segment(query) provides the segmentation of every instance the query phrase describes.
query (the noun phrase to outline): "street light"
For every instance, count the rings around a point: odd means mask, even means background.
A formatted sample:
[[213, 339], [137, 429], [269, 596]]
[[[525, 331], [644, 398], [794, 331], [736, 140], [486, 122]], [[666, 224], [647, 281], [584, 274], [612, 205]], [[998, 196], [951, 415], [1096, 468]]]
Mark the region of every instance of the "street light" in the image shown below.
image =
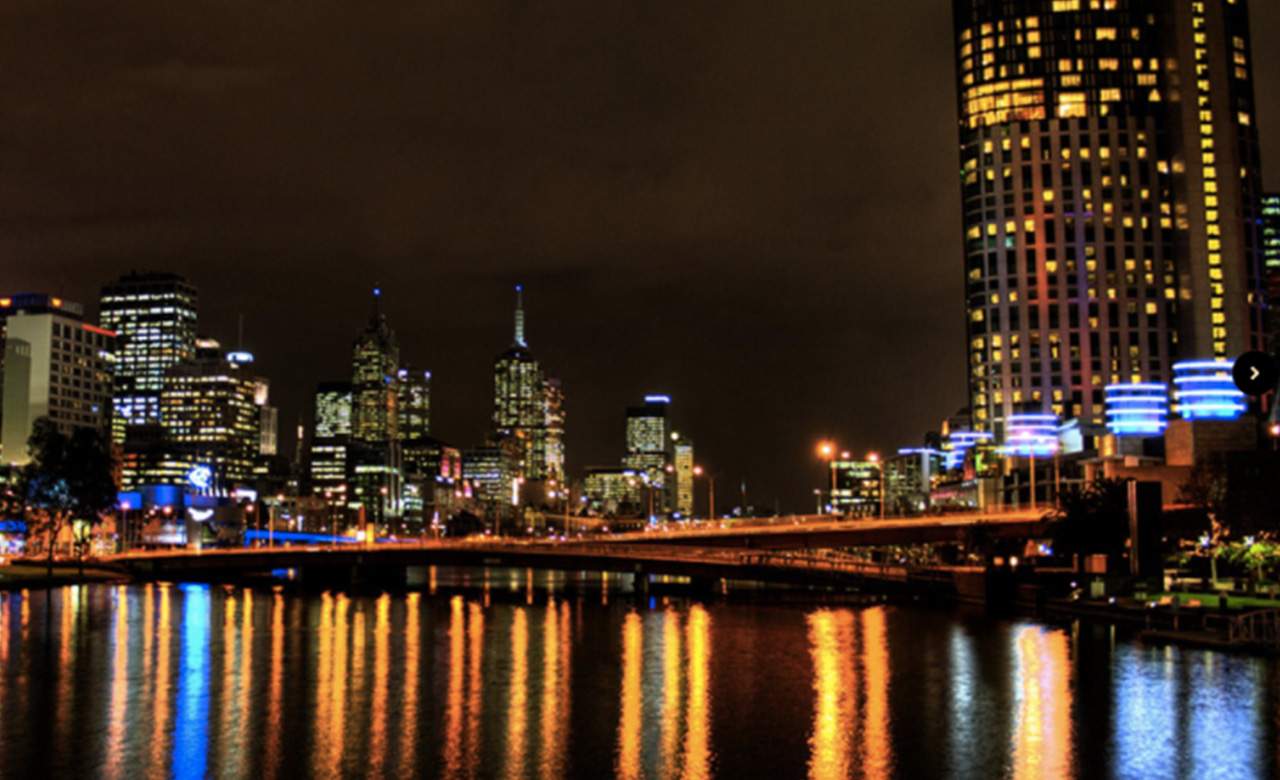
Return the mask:
[[694, 466], [693, 473], [695, 477], [701, 477], [705, 475], [708, 481], [709, 493], [709, 502], [708, 519], [713, 522], [715, 518], [715, 475], [708, 474], [702, 466]]
[[834, 496], [836, 477], [835, 479], [836, 471], [835, 461], [836, 449], [835, 444], [829, 440], [822, 440], [817, 445], [816, 450], [819, 458], [828, 463], [828, 489], [831, 500], [832, 507], [834, 507]]

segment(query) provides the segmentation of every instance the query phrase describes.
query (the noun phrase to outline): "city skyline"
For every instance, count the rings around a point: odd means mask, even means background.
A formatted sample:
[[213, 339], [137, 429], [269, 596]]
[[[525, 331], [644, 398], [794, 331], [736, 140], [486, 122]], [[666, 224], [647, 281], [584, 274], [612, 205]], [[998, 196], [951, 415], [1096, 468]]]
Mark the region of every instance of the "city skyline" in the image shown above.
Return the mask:
[[[728, 81], [718, 87], [697, 80], [683, 98], [721, 96], [739, 113], [765, 119], [781, 101], [822, 121], [800, 129], [759, 123], [745, 129], [714, 113], [708, 126], [741, 141], [717, 155], [706, 151], [692, 108], [679, 94], [628, 101], [662, 145], [640, 140], [631, 129], [579, 127], [573, 143], [546, 138], [546, 114], [501, 131], [500, 153], [483, 168], [471, 147], [447, 146], [448, 155], [412, 144], [414, 160], [445, 167], [443, 181], [460, 182], [459, 164], [487, 171], [503, 186], [486, 201], [471, 187], [454, 200], [404, 174], [362, 196], [364, 183], [386, 171], [388, 150], [368, 139], [349, 154], [312, 140], [306, 150], [336, 154], [355, 190], [334, 192], [297, 170], [298, 158], [263, 159], [277, 137], [198, 138], [183, 153], [194, 175], [181, 181], [171, 163], [137, 147], [147, 140], [161, 141], [223, 106], [201, 102], [201, 78], [254, 102], [278, 87], [264, 72], [288, 81], [300, 53], [282, 51], [283, 62], [230, 44], [234, 24], [212, 25], [213, 47], [230, 46], [217, 63], [187, 62], [157, 53], [118, 89], [149, 105], [165, 89], [187, 97], [185, 104], [126, 148], [125, 159], [146, 164], [124, 173], [111, 160], [53, 159], [58, 134], [37, 135], [41, 118], [20, 128], [24, 164], [40, 164], [74, 185], [55, 195], [40, 186], [13, 213], [22, 217], [0, 250], [15, 289], [56, 292], [93, 308], [98, 286], [132, 268], [177, 271], [201, 290], [202, 330], [230, 343], [238, 316], [281, 410], [282, 452], [291, 452], [293, 431], [317, 382], [342, 375], [351, 335], [363, 320], [368, 288], [382, 283], [389, 315], [414, 362], [433, 371], [433, 431], [447, 441], [479, 441], [488, 425], [490, 355], [509, 340], [509, 286], [527, 284], [540, 358], [565, 379], [570, 420], [566, 446], [572, 471], [615, 460], [625, 404], [656, 390], [674, 396], [704, 459], [733, 478], [747, 476], [756, 504], [805, 507], [815, 476], [803, 468], [775, 469], [778, 456], [804, 466], [816, 436], [833, 436], [851, 450], [911, 445], [965, 402], [958, 167], [954, 125], [954, 57], [949, 14], [919, 14], [949, 2], [892, 9], [862, 7], [829, 12], [843, 36], [868, 36], [856, 58], [815, 26], [810, 54], [777, 51], [777, 81], [744, 73], [740, 55], [759, 45], [768, 14], [744, 8], [741, 35], [714, 38], [732, 56], [721, 62], [704, 46], [700, 61]], [[1254, 65], [1266, 189], [1276, 190], [1277, 56], [1257, 46]], [[620, 179], [599, 147], [612, 140], [668, 177]], [[261, 176], [273, 196], [286, 184], [302, 193], [269, 202], [232, 187], [242, 177]], [[43, 99], [23, 90], [19, 98], [50, 113], [79, 89], [51, 83]], [[599, 83], [558, 87], [552, 98], [599, 106]], [[544, 179], [510, 145], [522, 134], [537, 141], [535, 157], [553, 159]], [[1253, 3], [1253, 39], [1264, 40], [1277, 26], [1278, 9]], [[516, 198], [542, 188], [592, 209], [559, 214], [539, 198]], [[493, 114], [446, 116], [445, 129], [511, 118], [486, 101]], [[879, 58], [891, 78], [831, 80]], [[109, 210], [67, 189], [99, 194], [118, 186], [130, 192]], [[420, 123], [394, 115], [366, 125], [374, 137]], [[637, 48], [662, 28], [655, 20], [630, 26], [627, 41]], [[208, 170], [202, 161], [237, 152], [235, 175]], [[925, 56], [893, 47], [904, 39], [934, 41], [939, 52]], [[545, 19], [531, 40], [553, 42], [571, 33]], [[323, 207], [304, 220], [297, 215], [305, 193], [325, 193]], [[531, 45], [518, 54], [549, 67], [556, 55]], [[644, 74], [663, 78], [686, 59], [672, 58]], [[103, 124], [104, 143], [132, 126], [122, 120]], [[14, 191], [42, 169], [17, 168]], [[851, 137], [888, 162], [870, 164]], [[397, 194], [404, 200], [385, 214], [371, 212]], [[857, 107], [864, 102], [887, 108], [866, 118]], [[918, 126], [903, 119], [923, 112], [937, 117]], [[911, 355], [928, 356], [926, 373], [908, 363]], [[799, 279], [816, 271], [831, 275], [820, 285]], [[888, 101], [911, 85], [913, 101]], [[782, 21], [814, 25], [812, 13]], [[571, 161], [576, 150], [586, 153], [581, 172]], [[687, 162], [706, 168], [699, 185]], [[349, 78], [370, 80], [377, 74], [365, 68]], [[417, 195], [440, 208], [420, 212]], [[455, 204], [479, 215], [463, 221]], [[160, 204], [150, 193], [178, 195]]]

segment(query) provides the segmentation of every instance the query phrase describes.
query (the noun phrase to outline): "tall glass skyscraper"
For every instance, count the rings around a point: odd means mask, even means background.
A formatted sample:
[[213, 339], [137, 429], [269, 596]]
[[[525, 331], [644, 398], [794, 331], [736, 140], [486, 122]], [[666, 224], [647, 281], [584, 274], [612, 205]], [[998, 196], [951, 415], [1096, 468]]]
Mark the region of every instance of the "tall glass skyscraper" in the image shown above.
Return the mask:
[[529, 480], [562, 479], [564, 458], [563, 439], [564, 425], [563, 390], [558, 381], [545, 377], [542, 368], [529, 349], [526, 341], [522, 286], [517, 286], [514, 337], [512, 345], [494, 360], [494, 393], [493, 432], [498, 439], [514, 439], [520, 451], [521, 476]]
[[381, 289], [374, 289], [373, 310], [368, 326], [358, 335], [353, 347], [352, 402], [352, 431], [354, 438], [361, 441], [383, 443], [397, 438], [398, 424], [396, 377], [399, 363], [399, 349], [395, 335], [380, 308]]
[[1257, 218], [1260, 179], [1246, 0], [955, 0], [970, 396], [975, 428], [999, 430], [1014, 411], [1042, 411], [1101, 425], [1106, 384], [1169, 380], [1173, 361], [1188, 358], [1228, 358], [1261, 344], [1263, 325], [1261, 241]]
[[175, 273], [133, 272], [102, 288], [100, 302], [100, 321], [103, 327], [118, 334], [113, 400], [113, 440], [122, 444], [128, 426], [159, 425], [161, 421], [160, 397], [167, 369], [194, 359], [196, 352], [198, 298], [196, 288]]

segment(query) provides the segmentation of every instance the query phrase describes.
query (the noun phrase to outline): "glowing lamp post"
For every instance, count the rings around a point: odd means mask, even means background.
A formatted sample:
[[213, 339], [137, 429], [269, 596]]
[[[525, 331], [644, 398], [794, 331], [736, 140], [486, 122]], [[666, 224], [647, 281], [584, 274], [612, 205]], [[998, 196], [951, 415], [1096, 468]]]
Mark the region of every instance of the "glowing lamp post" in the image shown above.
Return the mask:
[[1008, 457], [1028, 457], [1030, 465], [1030, 504], [1033, 511], [1037, 508], [1036, 483], [1036, 457], [1055, 457], [1059, 452], [1058, 419], [1054, 414], [1012, 414], [1008, 419], [1006, 426], [1005, 443], [1001, 451]]
[[834, 443], [828, 440], [823, 440], [818, 443], [816, 450], [819, 459], [827, 463], [828, 481], [828, 494], [830, 499], [830, 503], [834, 508], [834, 495], [836, 479], [835, 477], [836, 469], [835, 463], [836, 447]]

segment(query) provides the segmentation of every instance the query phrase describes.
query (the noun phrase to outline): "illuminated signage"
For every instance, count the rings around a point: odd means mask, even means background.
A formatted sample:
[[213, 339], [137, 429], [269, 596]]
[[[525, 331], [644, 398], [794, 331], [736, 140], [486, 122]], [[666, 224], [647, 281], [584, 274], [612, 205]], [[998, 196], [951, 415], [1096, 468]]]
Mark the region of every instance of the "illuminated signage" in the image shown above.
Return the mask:
[[187, 472], [187, 480], [189, 485], [198, 490], [208, 490], [212, 487], [213, 481], [213, 469], [207, 465], [196, 465]]

